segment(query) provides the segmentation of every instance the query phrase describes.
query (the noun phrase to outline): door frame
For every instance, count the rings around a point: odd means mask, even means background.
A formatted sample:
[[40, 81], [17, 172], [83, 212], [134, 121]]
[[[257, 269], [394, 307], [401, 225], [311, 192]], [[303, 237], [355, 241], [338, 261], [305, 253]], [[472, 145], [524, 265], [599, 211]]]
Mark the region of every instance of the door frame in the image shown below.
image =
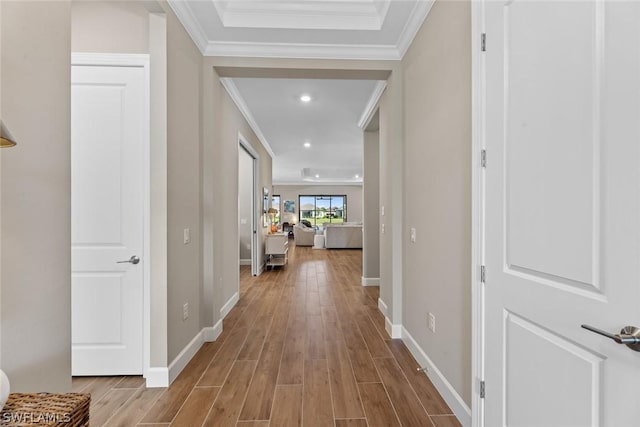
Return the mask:
[[482, 35], [485, 31], [484, 22], [484, 0], [471, 2], [471, 40], [472, 62], [472, 150], [471, 160], [472, 182], [472, 228], [471, 277], [472, 311], [471, 315], [472, 325], [472, 386], [471, 407], [472, 427], [484, 427], [484, 400], [480, 394], [480, 386], [485, 377], [485, 285], [482, 281], [481, 271], [485, 258], [485, 176], [482, 164], [482, 151], [486, 147], [484, 122], [485, 118], [485, 59], [482, 49]]
[[[246, 151], [252, 159], [252, 179], [251, 212], [251, 251], [252, 273], [253, 277], [259, 275], [258, 260], [258, 225], [257, 206], [260, 206], [257, 199], [258, 179], [257, 175], [258, 169], [259, 154], [257, 152], [240, 132], [238, 132], [238, 149]], [[238, 254], [240, 244], [238, 239]], [[239, 150], [237, 154], [241, 154]], [[238, 174], [238, 181], [239, 179], [239, 172]], [[240, 201], [238, 199], [238, 206]]]
[[145, 125], [143, 131], [143, 192], [144, 196], [143, 209], [143, 251], [142, 258], [145, 262], [143, 264], [143, 305], [142, 309], [143, 317], [143, 376], [147, 378], [151, 364], [151, 280], [151, 200], [150, 196], [151, 190], [151, 150], [150, 97], [150, 54], [85, 53], [79, 52], [72, 52], [71, 61], [71, 66], [102, 66], [143, 68], [144, 72], [144, 109]]

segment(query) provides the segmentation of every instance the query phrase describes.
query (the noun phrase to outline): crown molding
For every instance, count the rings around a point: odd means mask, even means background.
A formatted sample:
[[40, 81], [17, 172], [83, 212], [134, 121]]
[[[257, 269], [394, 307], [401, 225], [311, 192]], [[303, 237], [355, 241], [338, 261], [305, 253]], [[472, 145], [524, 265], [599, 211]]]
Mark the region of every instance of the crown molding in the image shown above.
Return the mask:
[[400, 59], [403, 58], [429, 13], [435, 1], [436, 0], [420, 0], [415, 3], [413, 10], [396, 44], [396, 48]]
[[209, 42], [201, 53], [205, 56], [245, 57], [268, 58], [322, 59], [382, 60], [401, 60], [398, 50], [395, 46], [387, 45], [363, 45], [296, 43], [260, 43], [238, 42]]
[[215, 1], [214, 5], [223, 26], [233, 28], [252, 28], [301, 29], [332, 30], [380, 30], [383, 24], [390, 5], [390, 0], [374, 1], [340, 2], [285, 0], [273, 1]]
[[380, 99], [387, 85], [387, 81], [378, 81], [370, 98], [358, 122], [358, 127], [363, 130], [367, 127], [377, 108]]
[[169, 0], [168, 3], [170, 7], [195, 44], [203, 55], [204, 55], [209, 42], [205, 32], [186, 1], [181, 1]]
[[251, 113], [244, 99], [237, 88], [237, 87], [231, 78], [220, 78], [221, 83], [240, 111], [243, 116], [244, 117], [262, 145], [272, 158], [275, 158], [275, 154], [252, 114]]

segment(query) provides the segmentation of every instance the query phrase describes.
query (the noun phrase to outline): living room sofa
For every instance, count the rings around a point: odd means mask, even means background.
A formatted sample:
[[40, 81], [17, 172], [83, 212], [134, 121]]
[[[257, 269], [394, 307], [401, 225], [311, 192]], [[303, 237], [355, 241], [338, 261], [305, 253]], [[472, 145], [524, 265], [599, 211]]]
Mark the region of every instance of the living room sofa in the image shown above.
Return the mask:
[[316, 233], [315, 229], [310, 227], [306, 227], [300, 224], [296, 224], [293, 228], [294, 237], [294, 241], [296, 246], [314, 246], [314, 237]]
[[324, 224], [325, 247], [328, 249], [347, 249], [362, 248], [363, 244], [363, 226], [359, 223], [346, 223], [342, 224]]

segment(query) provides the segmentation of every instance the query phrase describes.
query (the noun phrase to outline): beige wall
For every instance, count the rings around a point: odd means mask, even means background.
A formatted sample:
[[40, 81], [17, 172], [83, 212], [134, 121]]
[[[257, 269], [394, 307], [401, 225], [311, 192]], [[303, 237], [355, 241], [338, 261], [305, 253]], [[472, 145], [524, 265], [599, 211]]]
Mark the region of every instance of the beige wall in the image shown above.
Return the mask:
[[[168, 297], [167, 301], [168, 339], [168, 358], [169, 364], [205, 325], [200, 323], [201, 253], [200, 170], [200, 109], [202, 56], [171, 10], [167, 10], [167, 147], [168, 173], [167, 177], [168, 199]], [[191, 229], [191, 244], [183, 245], [183, 231], [186, 227]], [[183, 322], [183, 303], [189, 303], [189, 318]]]
[[[471, 181], [471, 27], [469, 2], [435, 2], [426, 21], [403, 60], [405, 81], [404, 104], [406, 149], [405, 164], [405, 216], [407, 228], [417, 228], [417, 243], [411, 243], [405, 238], [404, 250], [405, 259], [403, 304], [404, 312], [403, 324], [469, 406], [471, 401]], [[432, 333], [426, 328], [428, 311], [436, 315], [436, 334]]]
[[2, 1], [0, 5], [2, 18], [0, 23], [2, 92], [1, 107], [2, 118], [13, 133], [19, 145], [9, 149], [2, 149], [1, 158], [1, 278], [1, 366], [10, 378], [12, 391], [69, 391], [71, 386], [71, 312], [70, 145], [70, 33], [71, 5], [70, 1], [16, 2]]
[[363, 187], [360, 185], [324, 185], [318, 186], [308, 185], [273, 185], [273, 194], [280, 194], [282, 203], [286, 200], [294, 200], [296, 205], [296, 210], [294, 214], [288, 214], [283, 212], [281, 216], [281, 222], [283, 222], [298, 223], [299, 213], [299, 201], [298, 197], [301, 195], [347, 195], [347, 221], [352, 222], [361, 222], [363, 213]]
[[76, 52], [140, 53], [145, 53], [149, 52], [148, 32], [149, 22], [148, 11], [142, 2], [112, 1], [74, 0], [72, 7], [72, 50]]
[[[379, 171], [380, 165], [380, 157], [379, 130], [364, 132], [363, 162], [364, 166], [363, 191], [363, 272], [362, 276], [365, 278], [380, 278], [380, 175]], [[379, 118], [376, 114], [376, 127], [379, 127]]]

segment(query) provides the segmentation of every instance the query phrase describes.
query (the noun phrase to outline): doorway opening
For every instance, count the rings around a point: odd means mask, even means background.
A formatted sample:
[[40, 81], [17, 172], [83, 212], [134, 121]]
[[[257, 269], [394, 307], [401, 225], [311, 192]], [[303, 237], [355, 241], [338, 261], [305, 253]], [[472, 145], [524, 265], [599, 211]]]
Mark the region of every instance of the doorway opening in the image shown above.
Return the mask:
[[238, 148], [239, 154], [238, 159], [238, 211], [239, 215], [238, 222], [239, 239], [238, 243], [239, 247], [238, 251], [240, 268], [247, 265], [251, 265], [251, 273], [254, 277], [258, 275], [257, 246], [257, 205], [257, 179], [258, 155], [242, 135], [238, 136]]

